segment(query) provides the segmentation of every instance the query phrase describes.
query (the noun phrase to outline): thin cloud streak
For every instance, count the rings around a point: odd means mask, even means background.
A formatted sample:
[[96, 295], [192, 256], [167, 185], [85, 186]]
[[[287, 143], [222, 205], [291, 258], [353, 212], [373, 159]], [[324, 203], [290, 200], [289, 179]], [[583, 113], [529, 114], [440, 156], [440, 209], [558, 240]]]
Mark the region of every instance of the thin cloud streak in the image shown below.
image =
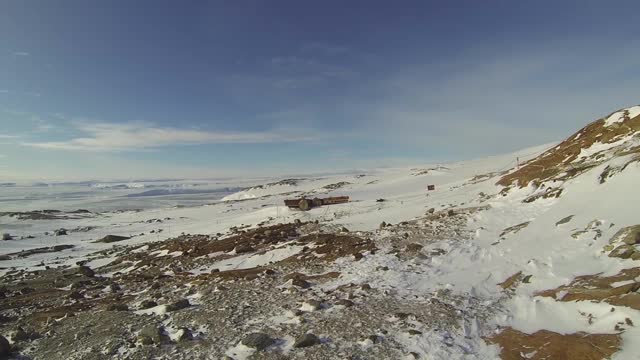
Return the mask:
[[220, 132], [158, 127], [145, 124], [84, 123], [78, 125], [78, 130], [87, 136], [79, 137], [64, 141], [42, 142], [23, 142], [21, 145], [52, 150], [100, 151], [126, 151], [152, 149], [170, 146], [185, 145], [220, 144], [249, 144], [272, 143], [307, 142], [318, 140], [318, 136], [308, 135], [302, 132], [280, 131], [250, 132]]

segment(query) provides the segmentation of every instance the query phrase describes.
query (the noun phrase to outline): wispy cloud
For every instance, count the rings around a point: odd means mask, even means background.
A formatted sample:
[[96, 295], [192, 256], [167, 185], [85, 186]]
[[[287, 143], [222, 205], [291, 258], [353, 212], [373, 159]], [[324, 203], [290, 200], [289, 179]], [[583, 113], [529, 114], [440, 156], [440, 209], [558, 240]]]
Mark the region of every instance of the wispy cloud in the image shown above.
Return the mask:
[[16, 135], [0, 134], [0, 139], [15, 139], [20, 137]]
[[17, 56], [29, 56], [32, 55], [28, 52], [20, 51], [14, 51], [12, 54], [12, 55]]
[[77, 130], [85, 135], [83, 136], [63, 141], [43, 142], [23, 142], [21, 145], [54, 150], [103, 151], [124, 151], [154, 149], [168, 146], [210, 144], [222, 144], [237, 143], [241, 144], [307, 142], [318, 140], [318, 136], [312, 136], [299, 131], [289, 131], [283, 130], [259, 132], [221, 132], [159, 127], [142, 123], [124, 124], [102, 123], [79, 123]]

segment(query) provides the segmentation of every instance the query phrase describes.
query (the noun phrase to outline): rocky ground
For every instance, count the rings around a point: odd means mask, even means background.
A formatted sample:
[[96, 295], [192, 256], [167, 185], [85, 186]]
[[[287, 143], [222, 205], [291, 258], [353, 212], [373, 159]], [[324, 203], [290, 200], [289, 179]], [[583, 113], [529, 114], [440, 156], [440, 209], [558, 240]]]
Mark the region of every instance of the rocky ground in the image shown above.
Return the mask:
[[[454, 346], [448, 332], [459, 330], [465, 318], [485, 316], [480, 311], [472, 310], [474, 300], [440, 292], [427, 299], [400, 297], [386, 290], [382, 291], [373, 283], [347, 283], [336, 286], [324, 286], [342, 276], [334, 267], [336, 261], [356, 262], [380, 252], [405, 260], [438, 256], [442, 250], [423, 250], [429, 241], [464, 233], [465, 212], [431, 211], [424, 219], [392, 225], [381, 224], [381, 229], [373, 233], [351, 233], [348, 229], [315, 223], [298, 222], [248, 229], [234, 228], [228, 235], [189, 235], [136, 247], [117, 246], [98, 255], [110, 260], [108, 265], [91, 267], [89, 263], [79, 262], [76, 267], [9, 272], [1, 280], [0, 332], [9, 336], [12, 357], [37, 359], [178, 358], [279, 358], [338, 359], [423, 358], [410, 345], [425, 332], [436, 332], [444, 343]], [[281, 250], [286, 254], [256, 266], [236, 266], [232, 269], [214, 268], [226, 260], [233, 262], [239, 257], [267, 256]], [[379, 267], [380, 276], [390, 269]]]

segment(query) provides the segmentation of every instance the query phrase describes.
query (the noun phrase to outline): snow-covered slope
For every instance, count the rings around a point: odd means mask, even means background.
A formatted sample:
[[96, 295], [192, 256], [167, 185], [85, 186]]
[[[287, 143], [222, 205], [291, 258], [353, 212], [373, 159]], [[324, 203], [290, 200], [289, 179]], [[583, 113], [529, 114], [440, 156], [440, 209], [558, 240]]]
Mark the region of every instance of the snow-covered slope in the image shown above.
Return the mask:
[[[115, 251], [107, 259], [95, 252], [112, 249], [115, 244], [94, 242], [110, 234], [132, 237], [116, 244], [137, 246], [186, 234], [206, 234], [222, 241], [238, 234], [233, 228], [252, 229], [297, 221], [319, 225], [312, 233], [344, 232], [373, 241], [379, 251], [366, 251], [355, 258], [342, 256], [323, 266], [324, 271], [341, 274], [320, 283], [317, 290], [328, 294], [355, 285], [370, 284], [377, 292], [374, 296], [417, 306], [447, 300], [457, 310], [459, 327], [443, 329], [420, 323], [420, 335], [391, 332], [386, 336], [409, 354], [423, 358], [521, 358], [537, 359], [558, 357], [555, 347], [535, 344], [544, 336], [543, 344], [562, 343], [566, 349], [578, 349], [580, 338], [596, 343], [601, 336], [621, 347], [592, 356], [634, 359], [640, 348], [640, 332], [633, 324], [640, 324], [640, 296], [633, 284], [640, 284], [640, 276], [605, 283], [605, 279], [639, 268], [640, 249], [634, 240], [617, 241], [620, 230], [640, 223], [636, 207], [640, 200], [640, 106], [621, 110], [592, 123], [559, 144], [550, 144], [501, 156], [447, 164], [431, 164], [418, 167], [374, 170], [361, 174], [288, 179], [250, 188], [206, 206], [103, 213], [50, 220], [21, 220], [16, 216], [0, 216], [3, 232], [11, 233], [15, 240], [0, 242], [2, 274], [15, 269], [73, 266], [78, 260], [87, 260], [94, 269], [115, 262], [122, 253]], [[218, 251], [202, 257], [212, 261], [195, 266], [183, 261], [183, 252], [160, 246], [153, 256], [181, 261], [181, 269], [197, 277], [218, 268], [222, 273], [284, 263], [320, 245], [301, 244], [292, 239], [255, 252]], [[306, 212], [284, 208], [284, 198], [336, 196], [350, 195], [350, 203], [314, 208]], [[579, 288], [574, 281], [577, 277], [593, 275], [602, 288]], [[18, 252], [65, 244], [74, 248], [22, 256]], [[233, 342], [226, 355], [239, 357], [255, 353]], [[276, 353], [292, 351], [288, 344], [268, 350]], [[566, 294], [581, 293], [580, 301], [565, 299]], [[69, 235], [53, 236], [54, 230], [65, 227]], [[128, 272], [142, 271], [139, 265], [133, 262]], [[435, 185], [435, 191], [427, 191], [427, 185]], [[391, 227], [379, 227], [384, 220]], [[575, 341], [572, 334], [583, 333]]]

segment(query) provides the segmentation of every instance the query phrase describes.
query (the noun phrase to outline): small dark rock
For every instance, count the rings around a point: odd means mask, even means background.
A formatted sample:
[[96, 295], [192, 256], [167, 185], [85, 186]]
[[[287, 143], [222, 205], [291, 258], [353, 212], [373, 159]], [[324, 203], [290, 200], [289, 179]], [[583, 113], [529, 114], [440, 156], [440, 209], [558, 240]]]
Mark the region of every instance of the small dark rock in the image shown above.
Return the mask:
[[251, 245], [247, 243], [242, 243], [244, 244], [237, 244], [235, 248], [236, 254], [241, 254], [255, 251], [255, 250]]
[[129, 310], [127, 304], [117, 303], [116, 304], [112, 304], [107, 307], [106, 310], [109, 311], [127, 311]]
[[158, 305], [155, 301], [151, 300], [143, 300], [140, 304], [138, 308], [141, 310], [152, 308], [158, 306]]
[[296, 339], [294, 346], [296, 348], [303, 348], [310, 347], [316, 345], [321, 344], [321, 341], [316, 335], [309, 333], [303, 335]]
[[168, 304], [167, 310], [170, 311], [176, 311], [190, 307], [191, 305], [187, 299], [181, 299], [169, 305]]
[[68, 235], [68, 233], [66, 229], [62, 228], [61, 229], [55, 230], [54, 233], [55, 236], [63, 236]]
[[124, 236], [112, 235], [108, 235], [94, 242], [99, 243], [109, 243], [118, 242], [130, 239], [130, 237]]
[[336, 302], [336, 306], [337, 305], [348, 307], [351, 307], [355, 304], [351, 301], [346, 299], [341, 299]]
[[275, 340], [268, 335], [264, 333], [250, 333], [243, 338], [241, 342], [244, 345], [248, 347], [254, 348], [259, 351], [261, 351], [274, 344]]
[[411, 329], [409, 329], [408, 332], [411, 335], [421, 335], [422, 333], [422, 332], [417, 330]]
[[300, 278], [294, 278], [292, 281], [292, 285], [297, 287], [305, 289], [310, 287], [312, 285], [308, 282]]
[[14, 342], [25, 341], [30, 340], [30, 336], [25, 331], [22, 327], [18, 327], [12, 334], [10, 339]]
[[87, 277], [93, 277], [95, 276], [95, 272], [90, 268], [86, 266], [83, 265], [78, 267], [77, 270], [78, 273], [83, 275]]
[[11, 354], [11, 346], [8, 340], [4, 337], [0, 335], [0, 358], [4, 358]]
[[363, 258], [363, 254], [359, 253], [354, 253], [353, 256], [356, 261], [358, 261], [362, 259]]
[[423, 245], [415, 243], [411, 243], [407, 245], [405, 249], [408, 252], [418, 252], [423, 249]]
[[139, 341], [146, 345], [154, 344], [152, 343], [158, 344], [162, 342], [163, 334], [163, 329], [154, 324], [149, 324], [142, 328], [139, 333], [138, 336]]
[[387, 223], [383, 221], [379, 226], [380, 229], [385, 229], [383, 228], [387, 227]]
[[84, 298], [84, 297], [81, 293], [77, 291], [72, 291], [68, 296], [68, 298], [72, 299], [77, 300]]

